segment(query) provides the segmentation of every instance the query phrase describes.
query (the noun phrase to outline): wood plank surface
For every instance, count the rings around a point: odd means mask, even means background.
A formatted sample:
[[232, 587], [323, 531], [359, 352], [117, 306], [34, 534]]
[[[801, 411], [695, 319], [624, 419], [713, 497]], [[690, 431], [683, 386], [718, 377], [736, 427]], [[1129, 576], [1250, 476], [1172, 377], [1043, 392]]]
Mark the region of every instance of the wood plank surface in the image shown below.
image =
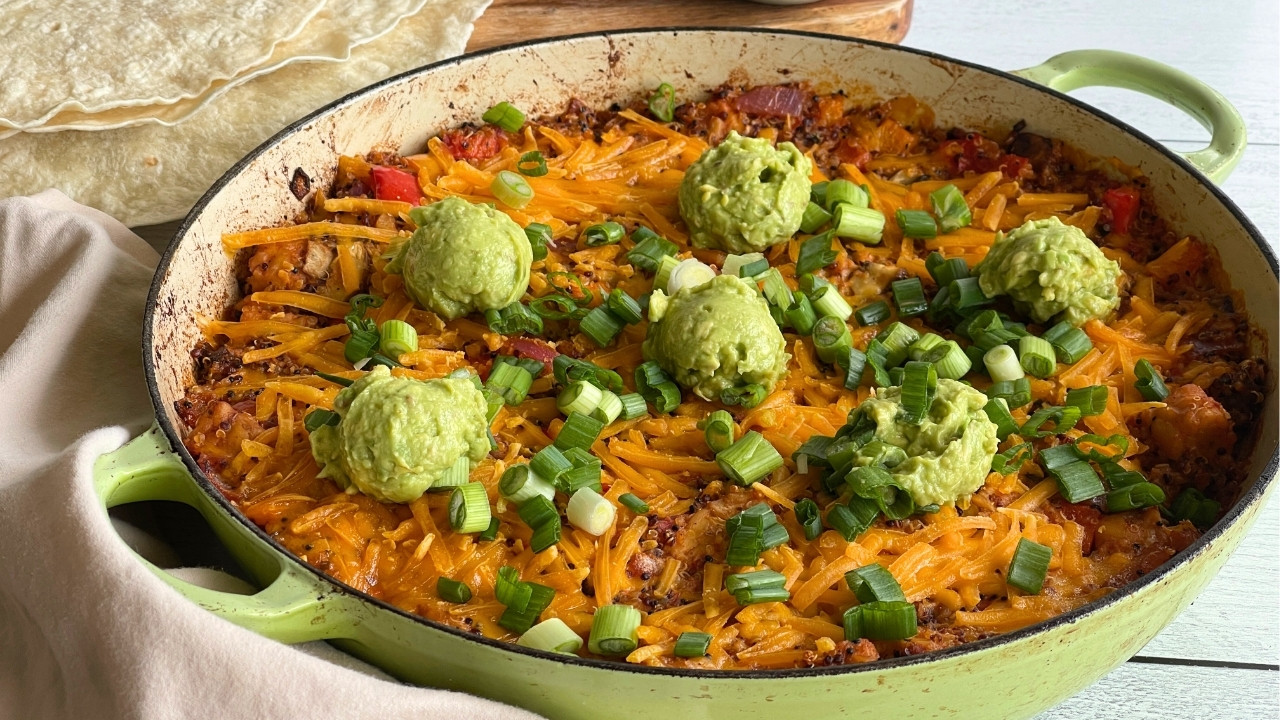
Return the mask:
[[1083, 693], [1038, 716], [1035, 720], [1176, 720], [1259, 720], [1280, 717], [1280, 673], [1273, 671], [1210, 667], [1198, 667], [1130, 662], [1123, 665]]
[[801, 6], [782, 6], [753, 3], [742, 0], [705, 0], [698, 2], [675, 0], [495, 0], [477, 22], [467, 50], [475, 50], [537, 38], [599, 30], [614, 30], [659, 26], [730, 26], [782, 28], [833, 33], [887, 42], [899, 42], [908, 31], [913, 0], [826, 0]]

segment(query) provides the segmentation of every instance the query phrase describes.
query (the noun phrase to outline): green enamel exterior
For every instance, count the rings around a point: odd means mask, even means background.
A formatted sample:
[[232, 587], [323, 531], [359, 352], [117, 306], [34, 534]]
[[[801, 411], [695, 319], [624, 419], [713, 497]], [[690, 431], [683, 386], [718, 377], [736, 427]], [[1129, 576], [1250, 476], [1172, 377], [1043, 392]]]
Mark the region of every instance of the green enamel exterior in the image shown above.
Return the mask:
[[685, 718], [737, 718], [769, 708], [793, 716], [832, 717], [845, 714], [872, 717], [919, 718], [1030, 717], [1076, 693], [1137, 652], [1191, 602], [1220, 568], [1266, 502], [1260, 499], [1222, 535], [1160, 580], [1072, 622], [1053, 624], [1048, 630], [977, 650], [951, 651], [885, 667], [878, 663], [841, 672], [815, 671], [697, 675], [639, 671], [627, 666], [565, 662], [550, 655], [482, 641], [418, 621], [341, 590], [274, 549], [203, 493], [156, 427], [98, 461], [95, 484], [105, 507], [145, 500], [173, 500], [196, 507], [230, 551], [266, 589], [251, 597], [219, 592], [193, 586], [147, 563], [156, 575], [197, 604], [234, 623], [286, 643], [325, 639], [409, 682], [477, 694], [517, 705], [559, 720], [629, 717], [626, 708], [644, 707], [650, 716], [667, 712]]
[[1247, 140], [1244, 120], [1228, 100], [1218, 92], [1185, 72], [1143, 57], [1110, 50], [1080, 50], [1060, 54], [1035, 67], [1014, 71], [1014, 74], [1061, 92], [1092, 86], [1117, 87], [1136, 91], [1171, 104], [1189, 114], [1211, 133], [1210, 144], [1204, 149], [1182, 155], [1214, 183], [1221, 183], [1233, 170], [1245, 151]]

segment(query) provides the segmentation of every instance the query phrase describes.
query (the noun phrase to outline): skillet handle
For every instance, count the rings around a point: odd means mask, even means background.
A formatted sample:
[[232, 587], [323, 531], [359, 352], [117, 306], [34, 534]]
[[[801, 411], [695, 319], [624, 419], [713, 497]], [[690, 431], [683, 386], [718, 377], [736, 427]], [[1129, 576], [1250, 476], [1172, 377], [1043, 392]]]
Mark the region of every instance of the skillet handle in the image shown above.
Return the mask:
[[[247, 563], [257, 578], [274, 577], [255, 595], [243, 595], [208, 589], [176, 577], [139, 556], [139, 560], [158, 577], [185, 597], [211, 612], [240, 626], [281, 642], [292, 643], [348, 637], [354, 624], [349, 607], [338, 608], [344, 596], [333, 594], [332, 588], [270, 549], [264, 548], [255, 554], [237, 553], [237, 559]], [[256, 546], [257, 537], [221, 513], [221, 509], [198, 489], [181, 460], [174, 454], [160, 428], [154, 426], [116, 451], [99, 457], [94, 470], [95, 489], [105, 508], [133, 502], [152, 500], [178, 501], [191, 506], [201, 513], [223, 542], [246, 548]], [[243, 536], [232, 536], [239, 528]]]
[[1222, 183], [1236, 166], [1245, 150], [1247, 140], [1244, 122], [1236, 108], [1220, 93], [1183, 71], [1136, 55], [1108, 50], [1078, 50], [1060, 54], [1035, 67], [1012, 71], [1016, 75], [1061, 92], [1089, 86], [1117, 87], [1136, 91], [1166, 102], [1188, 113], [1212, 134], [1207, 148], [1181, 155], [1214, 183]]

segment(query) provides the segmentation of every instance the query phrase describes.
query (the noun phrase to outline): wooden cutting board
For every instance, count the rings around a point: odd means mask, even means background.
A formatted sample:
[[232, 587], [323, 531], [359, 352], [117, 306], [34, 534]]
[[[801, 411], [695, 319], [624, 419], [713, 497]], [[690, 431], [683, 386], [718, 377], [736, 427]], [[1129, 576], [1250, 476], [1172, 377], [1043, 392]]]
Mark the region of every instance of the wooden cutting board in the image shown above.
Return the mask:
[[616, 30], [656, 26], [740, 26], [818, 31], [894, 43], [901, 42], [909, 27], [913, 0], [824, 0], [812, 4], [785, 6], [761, 4], [744, 0], [493, 0], [492, 4], [477, 21], [467, 49], [473, 50], [538, 38], [602, 30]]

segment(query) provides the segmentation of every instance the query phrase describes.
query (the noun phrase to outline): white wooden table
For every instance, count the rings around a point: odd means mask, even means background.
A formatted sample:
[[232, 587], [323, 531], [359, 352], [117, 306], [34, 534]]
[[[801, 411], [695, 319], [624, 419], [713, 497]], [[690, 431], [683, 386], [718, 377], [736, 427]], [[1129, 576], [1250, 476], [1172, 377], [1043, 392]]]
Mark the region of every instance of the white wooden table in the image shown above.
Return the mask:
[[[1040, 0], [916, 0], [913, 24], [903, 44], [1007, 70], [1029, 67], [1067, 49], [1102, 48], [1132, 52], [1179, 68], [1212, 85], [1236, 105], [1246, 120], [1250, 142], [1240, 166], [1222, 186], [1275, 247], [1280, 239], [1280, 4], [1273, 0], [1061, 0], [1051, 3]], [[1131, 660], [1082, 693], [1041, 716], [1039, 720], [1125, 720], [1189, 718], [1255, 719], [1280, 717], [1280, 498], [1273, 497], [1263, 516], [1219, 575], [1188, 610]], [[1193, 150], [1207, 143], [1208, 133], [1189, 117], [1156, 100], [1118, 89], [1085, 89], [1073, 95], [1116, 116], [1176, 150]]]

